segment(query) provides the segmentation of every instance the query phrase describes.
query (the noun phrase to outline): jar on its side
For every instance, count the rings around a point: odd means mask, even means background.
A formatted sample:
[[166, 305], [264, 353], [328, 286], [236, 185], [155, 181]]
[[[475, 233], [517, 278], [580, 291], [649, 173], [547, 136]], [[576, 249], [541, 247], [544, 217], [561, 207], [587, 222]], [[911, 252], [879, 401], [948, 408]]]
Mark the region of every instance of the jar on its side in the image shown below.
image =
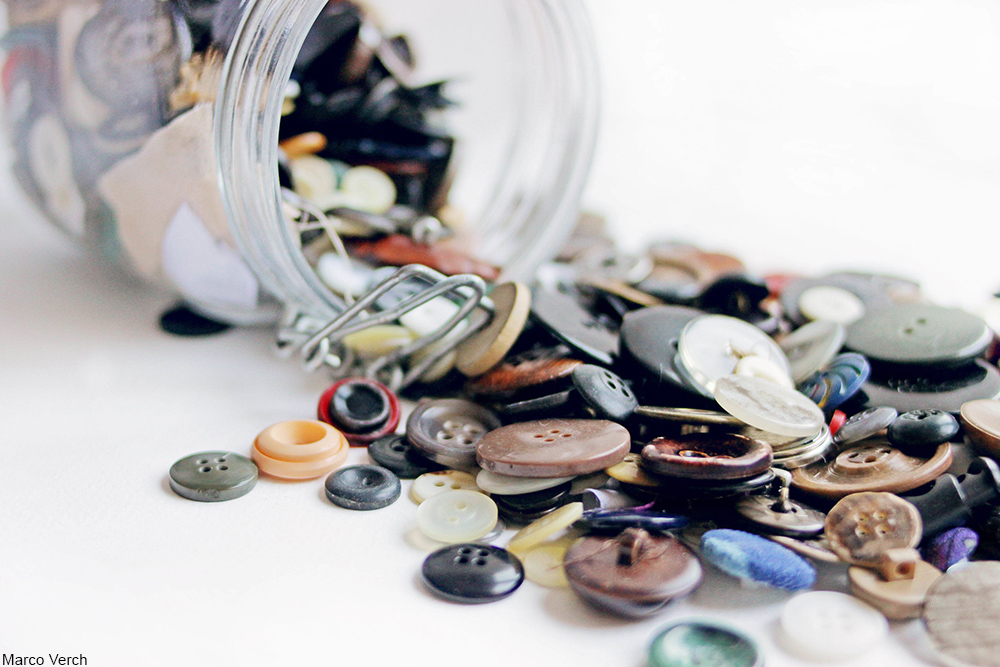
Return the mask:
[[[236, 323], [271, 322], [286, 305], [324, 321], [343, 310], [343, 301], [318, 278], [282, 208], [278, 169], [281, 114], [296, 57], [328, 0], [102, 0], [44, 2], [9, 0], [9, 29], [2, 42], [7, 58], [0, 79], [6, 100], [7, 128], [15, 153], [14, 172], [26, 192], [61, 229], [153, 282], [167, 285], [204, 313]], [[446, 116], [456, 140], [448, 202], [466, 220], [455, 240], [467, 251], [502, 268], [504, 276], [523, 278], [554, 253], [571, 228], [593, 152], [597, 120], [597, 65], [585, 11], [580, 0], [383, 0], [366, 2], [389, 30], [405, 34], [416, 53], [421, 81], [449, 78], [449, 95], [459, 102]]]

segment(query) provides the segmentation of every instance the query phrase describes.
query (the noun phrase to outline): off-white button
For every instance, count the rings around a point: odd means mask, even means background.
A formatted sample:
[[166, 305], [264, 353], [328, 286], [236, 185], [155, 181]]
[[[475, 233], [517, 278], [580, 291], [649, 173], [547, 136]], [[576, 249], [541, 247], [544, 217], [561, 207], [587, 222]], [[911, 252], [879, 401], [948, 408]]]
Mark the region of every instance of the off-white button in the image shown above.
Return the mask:
[[417, 523], [421, 532], [429, 538], [447, 543], [457, 543], [476, 540], [488, 534], [497, 524], [498, 514], [497, 505], [488, 497], [475, 491], [453, 490], [427, 499], [417, 508]]
[[804, 437], [814, 435], [822, 429], [825, 423], [823, 411], [807, 397], [796, 391], [756, 377], [732, 375], [721, 379], [716, 383], [714, 395], [720, 406], [731, 415], [758, 429], [780, 435]]
[[419, 505], [430, 498], [452, 490], [462, 490], [479, 491], [475, 477], [467, 472], [452, 470], [426, 472], [415, 479], [410, 490], [410, 498]]
[[865, 307], [862, 301], [853, 293], [842, 288], [831, 286], [816, 286], [803, 291], [799, 297], [798, 306], [802, 316], [810, 320], [829, 320], [846, 326], [860, 319], [865, 313]]
[[881, 640], [888, 633], [888, 622], [882, 614], [867, 604], [851, 596], [842, 593], [829, 591], [814, 591], [795, 596], [783, 608], [780, 621], [785, 643], [789, 649], [804, 658], [812, 660], [846, 660], [860, 656]]

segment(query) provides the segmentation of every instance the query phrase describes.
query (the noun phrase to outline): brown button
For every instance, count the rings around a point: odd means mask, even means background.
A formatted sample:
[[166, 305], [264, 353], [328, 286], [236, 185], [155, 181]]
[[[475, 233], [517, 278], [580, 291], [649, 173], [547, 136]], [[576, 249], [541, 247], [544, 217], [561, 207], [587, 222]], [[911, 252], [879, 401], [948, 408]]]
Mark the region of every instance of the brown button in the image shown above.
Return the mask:
[[923, 620], [932, 644], [937, 651], [947, 658], [947, 664], [983, 667], [1000, 667], [1000, 653], [997, 649], [997, 629], [1000, 624], [1000, 562], [984, 561], [971, 563], [961, 568], [950, 571], [937, 580], [928, 592], [923, 611]]
[[768, 538], [797, 553], [818, 562], [837, 563], [841, 562], [839, 556], [830, 548], [828, 540], [822, 535], [815, 539], [804, 540], [781, 535], [769, 535]]
[[522, 477], [557, 477], [581, 475], [605, 469], [621, 461], [629, 451], [631, 440], [628, 430], [616, 423], [603, 420], [574, 419], [566, 420], [550, 419], [517, 423], [494, 430], [483, 436], [476, 448], [476, 456], [481, 467], [493, 472]]
[[430, 246], [419, 243], [407, 236], [395, 233], [375, 241], [351, 241], [350, 246], [353, 255], [360, 259], [392, 266], [402, 266], [410, 264], [421, 264], [448, 276], [468, 273], [474, 274], [488, 281], [495, 281], [499, 275], [499, 268], [439, 244]]
[[586, 537], [576, 542], [566, 553], [563, 563], [564, 571], [572, 589], [583, 598], [598, 607], [617, 614], [631, 617], [644, 616], [655, 612], [674, 599], [689, 594], [701, 583], [702, 569], [698, 560], [690, 550], [674, 537], [653, 535], [641, 529], [629, 528], [616, 538]]
[[524, 329], [530, 311], [531, 297], [530, 289], [522, 283], [508, 282], [499, 285], [489, 294], [495, 309], [491, 322], [485, 327], [460, 344], [457, 349], [456, 368], [463, 374], [474, 377], [482, 374], [498, 364], [508, 353]]
[[848, 569], [848, 577], [851, 593], [879, 610], [888, 618], [894, 620], [912, 619], [920, 616], [928, 590], [942, 576], [940, 571], [923, 560], [916, 562], [913, 578], [890, 581], [882, 580], [877, 573], [869, 569], [855, 566]]
[[692, 479], [741, 479], [762, 473], [770, 467], [772, 458], [771, 447], [764, 442], [736, 434], [695, 433], [681, 436], [656, 438], [642, 449], [642, 465], [647, 471], [665, 476]]
[[961, 420], [965, 428], [965, 433], [975, 448], [985, 455], [1000, 459], [1000, 401], [989, 399], [981, 399], [967, 402], [962, 405], [960, 412]]
[[482, 375], [466, 383], [465, 390], [472, 395], [501, 398], [509, 396], [519, 391], [569, 377], [574, 368], [582, 364], [580, 360], [570, 359], [540, 358], [511, 363], [504, 362]]
[[952, 452], [949, 443], [941, 444], [929, 458], [904, 454], [892, 446], [883, 438], [871, 439], [842, 451], [832, 460], [824, 460], [792, 471], [792, 486], [802, 491], [837, 500], [852, 493], [868, 491], [883, 491], [899, 493], [916, 488], [933, 480], [947, 470], [952, 460]]
[[867, 567], [878, 567], [890, 550], [914, 548], [922, 537], [922, 521], [918, 510], [914, 505], [891, 493], [877, 492], [864, 492], [849, 495], [839, 501], [828, 513], [825, 523], [825, 534], [832, 548], [844, 562]]

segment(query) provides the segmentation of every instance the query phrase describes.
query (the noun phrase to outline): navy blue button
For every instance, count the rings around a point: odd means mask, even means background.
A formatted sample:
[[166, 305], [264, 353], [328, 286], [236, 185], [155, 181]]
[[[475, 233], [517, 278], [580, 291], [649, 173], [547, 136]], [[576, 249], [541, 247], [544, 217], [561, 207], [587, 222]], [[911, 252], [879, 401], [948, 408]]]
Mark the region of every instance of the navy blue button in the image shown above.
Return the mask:
[[422, 566], [423, 581], [434, 594], [451, 601], [465, 603], [485, 603], [499, 600], [511, 595], [524, 581], [524, 570], [519, 560], [504, 549], [482, 544], [458, 544], [441, 548], [428, 556]]
[[938, 410], [913, 410], [898, 416], [887, 429], [887, 439], [894, 445], [904, 451], [932, 447], [951, 441], [959, 433], [960, 427], [957, 419], [950, 413]]
[[661, 532], [683, 528], [689, 523], [689, 519], [683, 516], [661, 511], [628, 508], [624, 509], [601, 509], [585, 511], [576, 524], [593, 532], [611, 532], [618, 533], [628, 528], [641, 528], [650, 532]]
[[356, 510], [373, 510], [388, 506], [397, 500], [401, 492], [400, 480], [390, 470], [378, 466], [363, 464], [340, 469], [330, 474], [325, 481], [326, 495], [331, 502], [344, 508]]

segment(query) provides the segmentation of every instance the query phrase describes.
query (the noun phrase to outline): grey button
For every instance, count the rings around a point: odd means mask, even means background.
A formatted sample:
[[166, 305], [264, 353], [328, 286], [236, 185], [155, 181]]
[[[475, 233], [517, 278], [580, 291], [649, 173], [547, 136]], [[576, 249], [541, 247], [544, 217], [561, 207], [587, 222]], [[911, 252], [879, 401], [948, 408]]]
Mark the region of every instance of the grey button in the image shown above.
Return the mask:
[[489, 410], [471, 402], [459, 399], [441, 399], [420, 402], [409, 417], [406, 427], [407, 441], [424, 456], [443, 465], [460, 468], [469, 468], [476, 466], [476, 446], [482, 436], [501, 426], [499, 419]]
[[363, 464], [339, 469], [330, 474], [325, 481], [326, 495], [331, 502], [344, 508], [363, 511], [379, 509], [390, 505], [400, 497], [401, 485], [399, 478], [389, 470], [379, 466]]
[[953, 367], [964, 365], [982, 354], [993, 338], [993, 332], [983, 319], [960, 309], [948, 308], [927, 304], [897, 305], [871, 312], [848, 328], [846, 346], [866, 356], [870, 361], [902, 365]]
[[194, 454], [179, 460], [170, 467], [169, 476], [170, 486], [178, 495], [191, 500], [206, 502], [215, 502], [236, 499], [248, 493], [255, 487], [258, 476], [258, 469], [251, 459], [235, 453], [220, 451], [211, 451]]
[[834, 442], [839, 445], [843, 445], [853, 443], [875, 435], [886, 429], [898, 417], [898, 411], [892, 407], [884, 406], [877, 406], [855, 414], [844, 423], [834, 436]]

